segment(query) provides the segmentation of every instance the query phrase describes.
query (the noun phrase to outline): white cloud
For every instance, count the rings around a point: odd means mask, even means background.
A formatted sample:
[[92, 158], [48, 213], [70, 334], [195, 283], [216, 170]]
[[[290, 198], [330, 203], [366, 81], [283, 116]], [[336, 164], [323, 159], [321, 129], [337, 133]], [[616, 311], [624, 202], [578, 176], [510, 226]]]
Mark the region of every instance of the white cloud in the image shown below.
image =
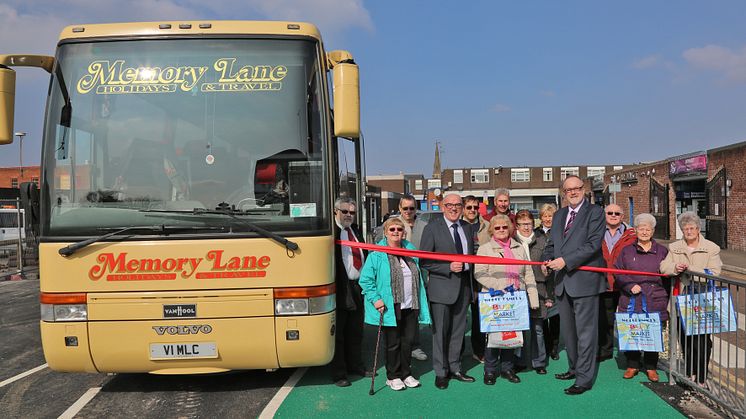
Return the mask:
[[655, 67], [661, 64], [662, 62], [661, 56], [658, 54], [654, 54], [656, 55], [652, 55], [636, 60], [631, 66], [636, 69], [646, 69]]
[[491, 109], [492, 112], [500, 113], [504, 112], [508, 112], [512, 109], [508, 106], [507, 105], [498, 103], [499, 104], [495, 104]]
[[687, 62], [693, 67], [698, 69], [709, 70], [722, 74], [726, 80], [738, 82], [746, 82], [746, 47], [743, 47], [739, 50], [732, 50], [728, 48], [717, 45], [709, 45], [699, 48], [692, 48], [684, 51], [682, 55]]

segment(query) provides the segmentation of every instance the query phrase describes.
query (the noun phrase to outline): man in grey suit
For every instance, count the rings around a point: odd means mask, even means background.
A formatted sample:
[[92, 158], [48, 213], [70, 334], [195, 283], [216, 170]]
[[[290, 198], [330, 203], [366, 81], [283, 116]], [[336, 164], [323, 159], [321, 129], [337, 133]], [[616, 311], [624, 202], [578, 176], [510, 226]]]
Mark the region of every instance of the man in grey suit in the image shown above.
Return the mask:
[[606, 291], [607, 284], [604, 274], [577, 270], [579, 266], [605, 267], [602, 252], [602, 243], [605, 231], [605, 219], [603, 209], [599, 206], [590, 204], [584, 197], [582, 180], [576, 176], [568, 176], [563, 183], [563, 193], [569, 204], [555, 213], [548, 239], [543, 255], [545, 262], [542, 270], [555, 272], [555, 288], [560, 316], [560, 329], [565, 343], [569, 366], [568, 372], [554, 375], [557, 379], [566, 380], [576, 379], [574, 385], [564, 390], [567, 395], [579, 395], [592, 388], [597, 367], [596, 354], [598, 338], [598, 319], [599, 295]]
[[[473, 266], [466, 263], [429, 260], [422, 260], [421, 264], [429, 273], [429, 281], [427, 290], [428, 298], [431, 304], [431, 314], [433, 325], [433, 368], [436, 375], [435, 386], [440, 389], [446, 389], [450, 378], [465, 382], [475, 382], [474, 378], [467, 375], [461, 370], [461, 347], [466, 328], [467, 311], [473, 295], [472, 288]], [[443, 216], [436, 216], [428, 223], [423, 232], [419, 250], [457, 254], [474, 254], [473, 232], [470, 225], [461, 219], [463, 208], [462, 198], [458, 194], [452, 193], [443, 198]]]

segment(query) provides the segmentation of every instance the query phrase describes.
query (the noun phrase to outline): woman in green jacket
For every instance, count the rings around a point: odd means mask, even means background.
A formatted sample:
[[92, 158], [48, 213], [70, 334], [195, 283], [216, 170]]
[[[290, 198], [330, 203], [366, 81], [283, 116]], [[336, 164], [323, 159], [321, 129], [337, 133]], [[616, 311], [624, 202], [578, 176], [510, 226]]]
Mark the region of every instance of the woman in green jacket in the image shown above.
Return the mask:
[[[381, 252], [375, 251], [369, 254], [362, 269], [359, 281], [365, 301], [365, 323], [377, 326], [383, 314], [383, 332], [385, 340], [386, 356], [387, 386], [397, 391], [420, 386], [420, 382], [411, 375], [411, 350], [412, 340], [419, 323], [430, 324], [429, 308], [423, 281], [417, 258], [396, 256]], [[414, 246], [405, 239], [405, 227], [400, 218], [390, 218], [382, 225], [385, 237], [378, 245], [415, 250]]]

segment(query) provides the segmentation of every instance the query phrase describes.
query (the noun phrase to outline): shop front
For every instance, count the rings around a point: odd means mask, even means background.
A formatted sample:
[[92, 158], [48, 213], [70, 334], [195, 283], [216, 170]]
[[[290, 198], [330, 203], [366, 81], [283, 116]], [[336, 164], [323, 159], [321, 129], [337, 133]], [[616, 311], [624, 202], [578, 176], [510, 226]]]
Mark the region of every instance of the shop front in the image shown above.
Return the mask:
[[[708, 211], [706, 187], [707, 179], [707, 154], [702, 152], [692, 154], [673, 158], [669, 162], [669, 177], [673, 184], [675, 195], [675, 213], [677, 218], [682, 212], [693, 212], [697, 214], [702, 221], [701, 226], [701, 232], [707, 238], [707, 224], [706, 222]], [[675, 239], [683, 238], [683, 234], [677, 222]]]

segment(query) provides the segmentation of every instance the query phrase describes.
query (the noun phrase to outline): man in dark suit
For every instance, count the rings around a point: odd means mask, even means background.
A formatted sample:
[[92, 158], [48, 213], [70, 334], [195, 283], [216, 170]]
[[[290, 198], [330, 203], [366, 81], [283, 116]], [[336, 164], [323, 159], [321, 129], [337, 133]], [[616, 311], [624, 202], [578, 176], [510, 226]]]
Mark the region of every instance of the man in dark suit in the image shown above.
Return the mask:
[[[335, 275], [337, 304], [336, 319], [335, 353], [330, 365], [332, 379], [337, 386], [346, 387], [352, 385], [347, 377], [348, 373], [363, 376], [369, 375], [362, 360], [362, 352], [361, 348], [363, 333], [364, 307], [362, 301], [362, 291], [358, 282], [365, 257], [365, 253], [360, 249], [354, 249], [348, 246], [337, 246], [335, 254]], [[335, 239], [351, 241], [363, 242], [363, 235], [354, 223], [356, 211], [356, 202], [350, 198], [342, 197], [335, 200]]]
[[[424, 260], [420, 263], [429, 273], [429, 281], [427, 290], [428, 298], [431, 304], [431, 314], [433, 325], [433, 368], [436, 375], [435, 386], [440, 389], [447, 389], [449, 377], [464, 382], [475, 382], [474, 378], [467, 375], [461, 369], [461, 349], [466, 327], [467, 310], [473, 297], [472, 281], [473, 266], [466, 263], [429, 260]], [[457, 194], [452, 193], [443, 198], [443, 215], [434, 217], [424, 229], [420, 243], [420, 250], [458, 254], [474, 254], [473, 232], [470, 225], [461, 219], [463, 208], [462, 198]]]
[[605, 219], [603, 209], [584, 199], [583, 182], [578, 176], [568, 176], [563, 183], [563, 193], [569, 204], [555, 213], [543, 257], [546, 262], [542, 269], [553, 271], [555, 276], [555, 290], [560, 316], [560, 329], [565, 343], [569, 366], [568, 372], [554, 375], [559, 379], [565, 380], [575, 379], [575, 384], [564, 390], [567, 395], [582, 394], [593, 386], [597, 365], [596, 355], [598, 340], [598, 323], [599, 295], [607, 290], [606, 277], [600, 273], [576, 270], [580, 266], [606, 267], [601, 248], [605, 230]]

